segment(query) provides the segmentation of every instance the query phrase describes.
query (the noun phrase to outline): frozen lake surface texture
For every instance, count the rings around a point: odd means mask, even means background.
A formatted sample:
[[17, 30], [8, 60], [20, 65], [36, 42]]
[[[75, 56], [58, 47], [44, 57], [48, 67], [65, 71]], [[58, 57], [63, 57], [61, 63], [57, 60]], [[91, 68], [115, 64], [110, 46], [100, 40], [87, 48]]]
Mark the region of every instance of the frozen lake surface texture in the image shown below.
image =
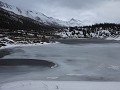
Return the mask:
[[[118, 43], [98, 44], [61, 44], [60, 43], [56, 44], [42, 45], [40, 46], [16, 47], [9, 49], [4, 50], [4, 52], [8, 50], [9, 51], [12, 53], [1, 58], [4, 59], [17, 60], [22, 59], [21, 64], [23, 60], [33, 59], [31, 60], [41, 60], [43, 61], [41, 62], [46, 65], [38, 66], [40, 65], [14, 65], [0, 66], [0, 83], [7, 82], [9, 82], [19, 80], [37, 80], [60, 81], [58, 80], [63, 81], [120, 81], [120, 44]], [[54, 65], [50, 67], [49, 68], [48, 63], [52, 63]], [[44, 59], [46, 63], [47, 61], [47, 65], [44, 63]]]

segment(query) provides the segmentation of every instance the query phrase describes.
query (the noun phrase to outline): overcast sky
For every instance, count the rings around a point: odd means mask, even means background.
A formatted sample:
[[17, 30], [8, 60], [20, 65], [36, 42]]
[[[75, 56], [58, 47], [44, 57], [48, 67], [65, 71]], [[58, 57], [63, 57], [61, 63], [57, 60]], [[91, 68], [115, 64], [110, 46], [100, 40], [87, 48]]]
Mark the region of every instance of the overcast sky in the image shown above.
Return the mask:
[[111, 22], [120, 23], [120, 0], [2, 0], [2, 1], [6, 2], [15, 6], [21, 7], [27, 9], [33, 10], [44, 13], [45, 15], [56, 18], [62, 20], [70, 20], [72, 18], [78, 19], [82, 21], [99, 22]]

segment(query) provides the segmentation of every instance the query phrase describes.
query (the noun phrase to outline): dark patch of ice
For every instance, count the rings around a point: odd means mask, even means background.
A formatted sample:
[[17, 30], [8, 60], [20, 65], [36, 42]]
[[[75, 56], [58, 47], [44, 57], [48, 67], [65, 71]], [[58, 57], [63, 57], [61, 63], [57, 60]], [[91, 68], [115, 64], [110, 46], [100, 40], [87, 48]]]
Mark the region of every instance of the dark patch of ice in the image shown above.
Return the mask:
[[52, 67], [56, 65], [55, 63], [45, 60], [41, 60], [31, 59], [0, 59], [0, 66], [39, 66]]

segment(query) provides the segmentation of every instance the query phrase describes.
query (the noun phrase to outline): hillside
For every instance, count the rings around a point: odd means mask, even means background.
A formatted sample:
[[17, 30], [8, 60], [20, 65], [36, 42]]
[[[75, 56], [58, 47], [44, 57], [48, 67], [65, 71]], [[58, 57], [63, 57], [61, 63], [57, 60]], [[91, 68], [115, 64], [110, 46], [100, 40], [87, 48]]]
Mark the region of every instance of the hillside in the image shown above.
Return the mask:
[[58, 33], [56, 34], [59, 35], [64, 38], [94, 38], [105, 39], [110, 38], [108, 39], [112, 38], [111, 39], [113, 38], [114, 39], [120, 36], [120, 24], [110, 23], [99, 23], [101, 24], [97, 24], [88, 26], [74, 27], [70, 27], [65, 29]]

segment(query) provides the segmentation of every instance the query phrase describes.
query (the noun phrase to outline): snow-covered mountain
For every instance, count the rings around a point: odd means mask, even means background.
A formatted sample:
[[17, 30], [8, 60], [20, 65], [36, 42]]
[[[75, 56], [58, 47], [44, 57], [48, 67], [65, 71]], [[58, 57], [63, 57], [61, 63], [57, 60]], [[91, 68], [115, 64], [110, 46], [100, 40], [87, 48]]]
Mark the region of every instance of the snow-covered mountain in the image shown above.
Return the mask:
[[82, 25], [82, 21], [74, 19], [73, 17], [69, 22], [68, 20], [68, 25], [71, 26], [81, 26]]
[[0, 1], [0, 7], [6, 10], [13, 12], [18, 15], [22, 15], [23, 16], [28, 17], [42, 23], [46, 25], [51, 25], [66, 26], [81, 26], [82, 24], [83, 23], [79, 20], [72, 19], [69, 21], [64, 21], [50, 17], [47, 16], [40, 12], [33, 11], [29, 10], [22, 9], [18, 7], [11, 5], [8, 4]]

